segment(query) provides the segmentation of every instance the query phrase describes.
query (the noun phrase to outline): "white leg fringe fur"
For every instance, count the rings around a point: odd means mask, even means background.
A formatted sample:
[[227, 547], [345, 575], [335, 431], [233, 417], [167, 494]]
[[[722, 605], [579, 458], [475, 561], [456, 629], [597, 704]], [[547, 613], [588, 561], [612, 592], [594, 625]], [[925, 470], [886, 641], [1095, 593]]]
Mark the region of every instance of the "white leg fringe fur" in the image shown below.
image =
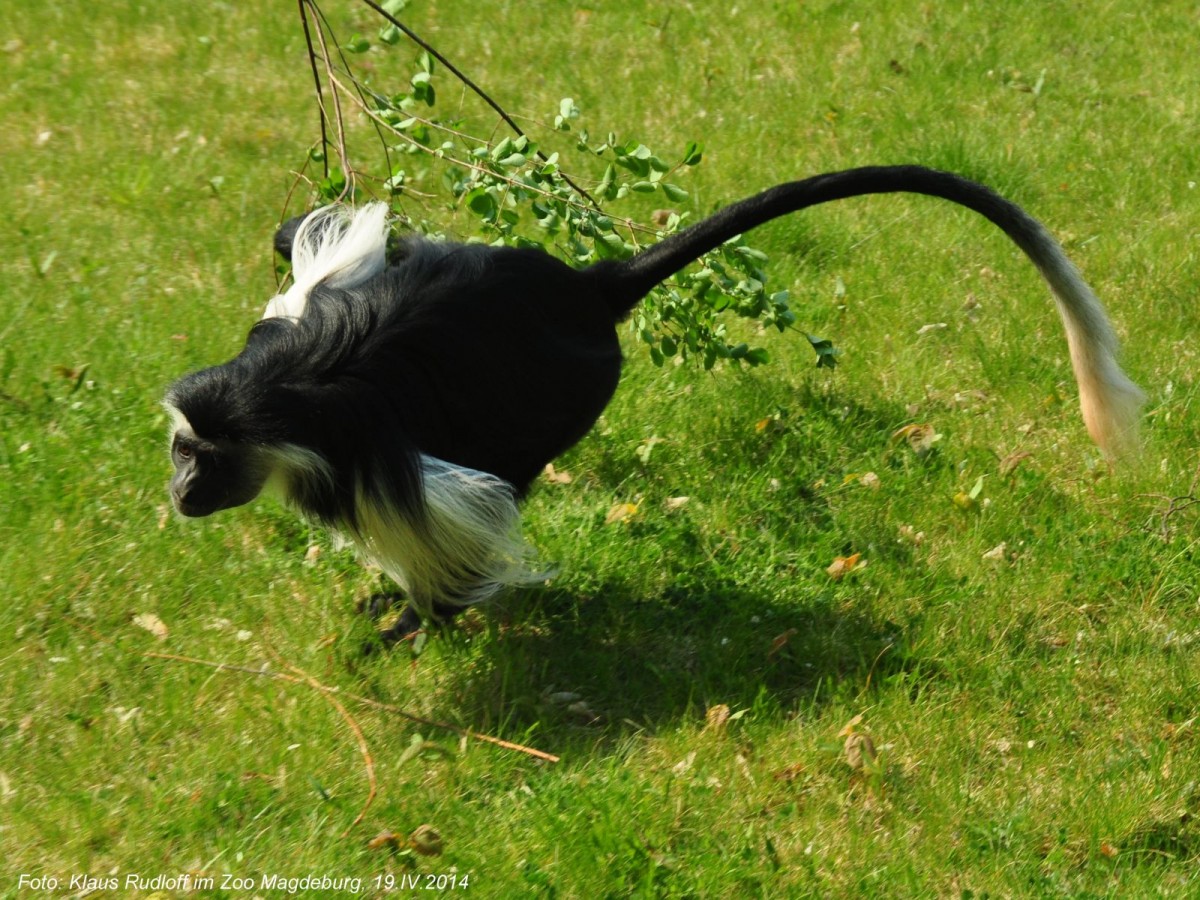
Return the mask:
[[547, 576], [531, 571], [527, 563], [533, 553], [520, 534], [520, 514], [512, 486], [495, 476], [422, 455], [422, 475], [427, 517], [419, 526], [395, 512], [360, 495], [357, 501], [358, 526], [347, 535], [366, 558], [378, 565], [405, 590], [411, 605], [424, 617], [432, 616], [434, 604], [464, 607], [487, 600], [506, 587], [537, 582]]

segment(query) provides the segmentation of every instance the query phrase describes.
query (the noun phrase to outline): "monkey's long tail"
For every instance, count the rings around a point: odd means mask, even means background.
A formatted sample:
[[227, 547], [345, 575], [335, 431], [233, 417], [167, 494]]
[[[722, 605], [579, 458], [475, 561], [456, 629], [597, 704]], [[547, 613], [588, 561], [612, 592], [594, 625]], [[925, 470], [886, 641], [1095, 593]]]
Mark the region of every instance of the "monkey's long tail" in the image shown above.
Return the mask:
[[1111, 456], [1136, 448], [1139, 411], [1145, 396], [1116, 363], [1118, 344], [1101, 304], [1059, 245], [1041, 223], [991, 189], [954, 174], [916, 166], [865, 167], [825, 174], [778, 186], [727, 207], [707, 219], [664, 240], [626, 261], [598, 264], [596, 274], [610, 280], [613, 315], [623, 318], [654, 286], [724, 242], [772, 219], [826, 202], [870, 194], [905, 192], [938, 197], [974, 210], [1002, 229], [1037, 267], [1054, 294], [1065, 328], [1072, 362], [1079, 389], [1082, 414], [1092, 439]]

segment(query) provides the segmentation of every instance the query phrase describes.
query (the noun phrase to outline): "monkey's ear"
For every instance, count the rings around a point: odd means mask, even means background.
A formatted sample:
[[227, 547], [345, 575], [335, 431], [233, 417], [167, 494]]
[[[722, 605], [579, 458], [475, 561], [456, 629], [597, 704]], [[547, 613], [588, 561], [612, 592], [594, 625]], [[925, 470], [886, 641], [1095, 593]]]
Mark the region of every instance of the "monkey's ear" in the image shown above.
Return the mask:
[[292, 248], [297, 231], [308, 214], [289, 219], [280, 226], [274, 237], [274, 248], [285, 260], [292, 261]]

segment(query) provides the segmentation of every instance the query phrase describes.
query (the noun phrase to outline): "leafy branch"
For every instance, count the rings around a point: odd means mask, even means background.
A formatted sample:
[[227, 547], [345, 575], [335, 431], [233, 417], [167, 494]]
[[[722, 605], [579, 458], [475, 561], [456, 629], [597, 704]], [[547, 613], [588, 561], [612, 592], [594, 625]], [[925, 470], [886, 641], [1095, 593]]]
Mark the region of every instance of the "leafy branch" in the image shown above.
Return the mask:
[[[438, 236], [443, 224], [405, 215], [405, 207], [445, 197], [469, 221], [470, 238], [494, 245], [542, 248], [581, 268], [604, 259], [622, 259], [680, 229], [688, 216], [672, 208], [656, 210], [647, 222], [613, 212], [655, 195], [674, 205], [684, 202], [689, 194], [678, 182], [703, 159], [701, 146], [691, 141], [671, 162], [640, 141], [609, 133], [598, 139], [581, 126], [582, 113], [571, 98], [562, 99], [545, 131], [563, 149], [546, 151], [494, 99], [398, 18], [408, 0], [361, 0], [381, 21], [373, 39], [358, 33], [339, 41], [316, 0], [298, 0], [316, 92], [322, 138], [309, 155], [323, 170], [319, 178], [305, 176], [315, 203], [357, 200], [366, 195], [386, 197], [411, 230]], [[769, 361], [766, 349], [731, 340], [724, 318], [730, 313], [782, 331], [795, 325], [787, 290], [767, 291], [766, 255], [740, 238], [733, 239], [654, 289], [629, 322], [657, 366], [674, 359], [697, 359], [708, 369], [723, 360], [755, 366]], [[438, 66], [488, 106], [512, 134], [496, 139], [494, 125], [484, 138], [468, 120], [441, 116], [437, 108]], [[395, 49], [405, 37], [418, 47], [414, 69], [400, 91], [374, 82], [350, 59]], [[359, 167], [354, 156], [364, 127], [375, 133], [385, 168]], [[837, 355], [830, 342], [809, 336], [820, 366], [833, 367]], [[573, 172], [564, 171], [564, 153], [571, 153]]]

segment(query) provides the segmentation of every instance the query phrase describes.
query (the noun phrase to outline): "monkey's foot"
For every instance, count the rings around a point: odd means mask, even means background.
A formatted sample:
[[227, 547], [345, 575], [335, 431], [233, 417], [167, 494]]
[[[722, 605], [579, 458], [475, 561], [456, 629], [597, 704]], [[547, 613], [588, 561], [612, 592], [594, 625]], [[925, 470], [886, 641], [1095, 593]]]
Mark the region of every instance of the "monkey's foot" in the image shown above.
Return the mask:
[[[379, 642], [386, 648], [390, 648], [403, 641], [412, 639], [419, 632], [430, 627], [439, 628], [450, 624], [465, 608], [436, 602], [433, 607], [433, 616], [426, 624], [412, 605], [407, 604], [395, 622], [378, 633]], [[369, 599], [368, 604], [376, 604], [376, 601], [386, 601], [380, 614], [392, 606], [396, 600], [400, 599], [400, 595], [377, 595]], [[377, 605], [368, 605], [367, 609], [374, 610]]]
[[393, 624], [379, 632], [379, 638], [384, 648], [390, 648], [403, 641], [412, 639], [422, 628], [422, 621], [419, 615], [412, 606], [408, 605], [404, 608], [399, 617]]
[[405, 596], [399, 592], [391, 592], [389, 593], [376, 593], [358, 603], [358, 611], [367, 615], [373, 620], [377, 620], [381, 618], [400, 603], [405, 602]]

